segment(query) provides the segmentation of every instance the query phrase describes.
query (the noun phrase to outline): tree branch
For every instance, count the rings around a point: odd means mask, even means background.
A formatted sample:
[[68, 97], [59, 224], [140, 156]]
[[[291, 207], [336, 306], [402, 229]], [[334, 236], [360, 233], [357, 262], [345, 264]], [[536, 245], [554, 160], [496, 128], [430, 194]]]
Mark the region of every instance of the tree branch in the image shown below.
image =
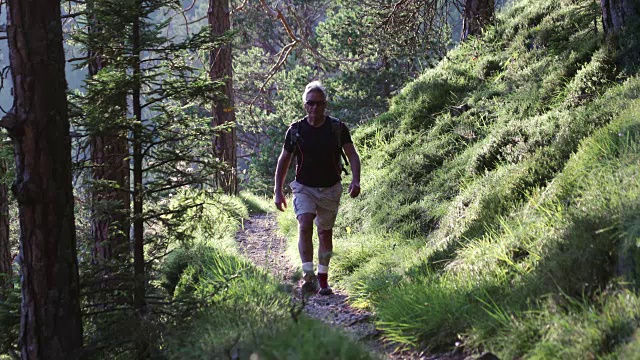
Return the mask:
[[242, 11], [246, 6], [248, 2], [248, 0], [244, 0], [242, 4], [232, 10], [230, 13], [232, 16], [235, 12], [239, 11]]
[[74, 18], [78, 16], [85, 15], [88, 13], [84, 12], [76, 12], [78, 13], [73, 13], [62, 15], [61, 14], [61, 19], [63, 19]]

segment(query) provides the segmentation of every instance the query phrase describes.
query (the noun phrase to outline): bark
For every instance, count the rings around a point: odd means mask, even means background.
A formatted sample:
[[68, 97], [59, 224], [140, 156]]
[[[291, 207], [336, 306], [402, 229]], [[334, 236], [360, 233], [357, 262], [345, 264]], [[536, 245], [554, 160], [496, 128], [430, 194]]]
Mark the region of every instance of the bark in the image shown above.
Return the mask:
[[462, 41], [466, 40], [469, 36], [475, 36], [480, 35], [484, 27], [492, 21], [495, 10], [495, 0], [465, 0], [465, 4], [463, 14], [463, 28], [461, 36]]
[[[232, 58], [231, 45], [228, 43], [210, 52], [210, 76], [213, 81], [221, 80], [225, 83], [222, 89], [223, 95], [215, 101], [213, 113], [212, 126], [233, 124], [234, 126], [228, 130], [221, 133], [213, 138], [213, 145], [216, 156], [225, 164], [227, 169], [219, 174], [217, 182], [226, 194], [237, 194], [238, 189], [237, 172], [237, 165], [235, 115], [233, 92], [232, 69]], [[220, 36], [231, 29], [229, 0], [209, 0], [208, 20], [213, 36]]]
[[631, 21], [637, 18], [639, 13], [640, 7], [637, 0], [601, 0], [602, 18], [604, 31], [609, 34], [616, 33]]
[[[92, 252], [94, 263], [102, 263], [113, 259], [122, 260], [128, 252], [129, 214], [130, 201], [129, 190], [129, 150], [126, 130], [108, 124], [116, 123], [118, 119], [104, 117], [101, 121], [100, 131], [94, 131], [90, 140], [93, 168], [92, 175], [95, 185], [92, 189], [92, 208], [91, 233], [94, 244]], [[89, 73], [91, 77], [97, 75], [99, 71], [107, 66], [107, 62], [100, 47], [96, 44], [94, 48], [89, 50]], [[93, 2], [88, 2], [87, 7], [88, 12], [92, 14], [90, 32], [98, 34], [101, 30], [101, 25], [93, 10]], [[122, 92], [121, 96], [115, 95], [117, 103], [111, 105], [122, 109], [121, 116], [125, 116], [126, 102], [126, 93]]]
[[5, 291], [12, 287], [11, 251], [10, 253], [11, 245], [9, 235], [9, 218], [8, 195], [8, 187], [5, 181], [3, 181], [7, 172], [7, 165], [5, 160], [0, 157], [0, 301], [5, 300]]
[[101, 135], [91, 135], [91, 146], [93, 165], [93, 179], [97, 182], [108, 181], [111, 185], [104, 187], [100, 186], [94, 187], [92, 195], [92, 221], [91, 232], [94, 243], [93, 254], [94, 262], [99, 263], [111, 260], [124, 260], [128, 251], [129, 209], [130, 204], [128, 188], [129, 182], [128, 144], [126, 136], [116, 133]]
[[3, 124], [8, 130], [13, 142], [16, 167], [16, 179], [12, 188], [19, 205], [22, 309], [19, 341], [22, 359], [73, 359], [79, 357], [82, 344], [82, 327], [79, 302], [79, 288], [71, 165], [71, 143], [69, 133], [68, 106], [66, 96], [65, 61], [62, 43], [62, 33], [60, 13], [60, 2], [47, 0], [7, 0], [8, 16], [7, 23], [10, 64], [13, 83], [14, 101], [10, 116], [3, 119]]

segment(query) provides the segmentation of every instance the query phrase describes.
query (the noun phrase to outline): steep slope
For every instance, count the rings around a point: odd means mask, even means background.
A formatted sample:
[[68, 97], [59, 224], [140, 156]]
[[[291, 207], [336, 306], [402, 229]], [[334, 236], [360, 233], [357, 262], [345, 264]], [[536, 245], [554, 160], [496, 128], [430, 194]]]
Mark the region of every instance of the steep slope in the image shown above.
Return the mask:
[[379, 323], [393, 339], [425, 347], [451, 347], [460, 340], [468, 346], [484, 346], [506, 357], [578, 357], [583, 353], [617, 356], [640, 346], [635, 342], [640, 316], [636, 291], [636, 242], [640, 235], [640, 195], [638, 142], [640, 138], [640, 81], [637, 77], [638, 29], [634, 27], [618, 39], [605, 39], [601, 30], [598, 4], [589, 0], [521, 0], [505, 10], [482, 38], [469, 40], [450, 52], [438, 66], [427, 71], [393, 100], [390, 112], [359, 128], [354, 136], [363, 159], [363, 194], [357, 201], [346, 201], [338, 224], [334, 272], [360, 306], [376, 309]]

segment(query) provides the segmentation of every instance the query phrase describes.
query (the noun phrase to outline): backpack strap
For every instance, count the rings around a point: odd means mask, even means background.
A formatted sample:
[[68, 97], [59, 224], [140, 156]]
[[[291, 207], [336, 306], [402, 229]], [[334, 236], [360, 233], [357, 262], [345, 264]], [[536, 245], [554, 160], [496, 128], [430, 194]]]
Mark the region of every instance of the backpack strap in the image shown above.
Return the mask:
[[[304, 120], [297, 121], [293, 123], [290, 125], [291, 137], [291, 142], [295, 151], [292, 152], [298, 156], [302, 156], [302, 152], [300, 148], [300, 144], [303, 142], [300, 135], [299, 130], [301, 121], [305, 120], [303, 119]], [[301, 168], [301, 166], [296, 168], [296, 176], [297, 177], [299, 172]]]
[[294, 148], [299, 144], [297, 143], [302, 143], [302, 139], [300, 137], [299, 129], [301, 120], [295, 122], [290, 125], [291, 129], [291, 142], [294, 146]]

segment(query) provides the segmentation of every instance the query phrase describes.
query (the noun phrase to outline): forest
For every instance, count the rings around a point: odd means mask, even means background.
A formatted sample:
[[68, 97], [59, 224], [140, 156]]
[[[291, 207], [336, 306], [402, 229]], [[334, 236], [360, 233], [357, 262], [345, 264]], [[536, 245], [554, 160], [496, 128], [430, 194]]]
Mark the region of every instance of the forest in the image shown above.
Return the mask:
[[[115, 0], [0, 0], [0, 359], [640, 359], [640, 0]], [[363, 169], [341, 176], [344, 190], [332, 237], [330, 281], [334, 295], [304, 295], [298, 243], [301, 229], [293, 209], [292, 190], [284, 186], [289, 207], [280, 213], [274, 205], [274, 175], [289, 126], [306, 116], [305, 85], [318, 79], [326, 86], [326, 112], [348, 126]], [[364, 336], [355, 336], [328, 319], [339, 306], [358, 316], [348, 324], [365, 323], [374, 330]], [[253, 230], [262, 250], [248, 249], [245, 234]], [[360, 176], [361, 195], [349, 197], [347, 187]], [[312, 307], [326, 307], [324, 315], [313, 315]], [[289, 168], [285, 185], [299, 175]], [[270, 228], [252, 229], [262, 218]]]

